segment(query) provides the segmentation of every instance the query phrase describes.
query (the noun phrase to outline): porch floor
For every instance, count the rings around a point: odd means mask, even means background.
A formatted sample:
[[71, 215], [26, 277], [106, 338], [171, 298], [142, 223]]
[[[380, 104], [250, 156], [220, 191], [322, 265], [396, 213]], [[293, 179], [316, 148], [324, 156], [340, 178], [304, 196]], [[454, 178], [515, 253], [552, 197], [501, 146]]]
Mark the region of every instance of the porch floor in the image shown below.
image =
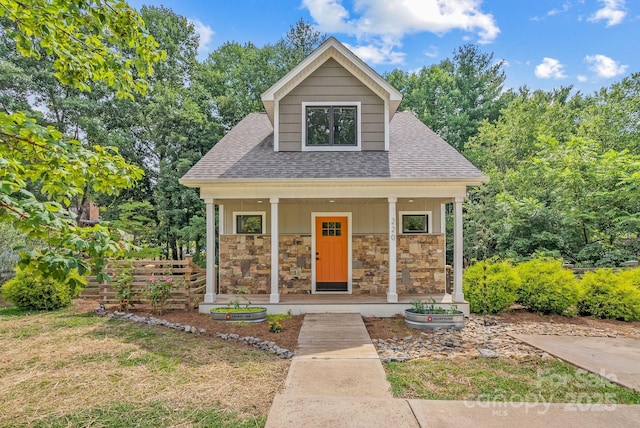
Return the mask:
[[[368, 295], [325, 293], [318, 293], [316, 294], [280, 294], [280, 304], [352, 304], [356, 303], [373, 304], [387, 304], [387, 295]], [[436, 303], [451, 303], [451, 294], [440, 294], [419, 295], [401, 294], [398, 295], [398, 303], [410, 303], [414, 299], [427, 300], [434, 299]], [[225, 305], [234, 300], [238, 299], [242, 305], [244, 301], [242, 295], [226, 294], [217, 294], [216, 299], [216, 305]], [[269, 304], [270, 295], [266, 294], [252, 294], [243, 296], [254, 304]]]
[[[438, 306], [448, 307], [452, 302], [452, 295], [443, 293], [439, 294], [421, 295], [404, 294], [398, 295], [398, 303], [388, 303], [386, 295], [323, 294], [280, 294], [280, 301], [276, 303], [269, 303], [269, 294], [245, 295], [252, 305], [259, 305], [267, 308], [269, 313], [286, 313], [290, 312], [295, 315], [309, 313], [344, 312], [357, 312], [364, 316], [390, 317], [401, 313], [411, 307], [411, 301], [415, 299], [428, 300], [432, 298]], [[215, 302], [204, 302], [200, 304], [199, 311], [207, 314], [211, 308], [224, 306], [237, 298], [242, 306], [245, 302], [241, 296], [229, 294], [217, 294]], [[462, 303], [456, 303], [457, 307], [468, 316], [469, 308], [467, 301]]]

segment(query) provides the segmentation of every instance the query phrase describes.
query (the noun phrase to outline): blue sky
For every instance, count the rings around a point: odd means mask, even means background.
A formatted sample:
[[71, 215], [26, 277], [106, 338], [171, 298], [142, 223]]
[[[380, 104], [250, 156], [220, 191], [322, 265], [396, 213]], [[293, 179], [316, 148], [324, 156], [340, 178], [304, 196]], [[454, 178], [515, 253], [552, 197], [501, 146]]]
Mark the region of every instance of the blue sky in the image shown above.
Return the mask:
[[252, 42], [259, 46], [278, 41], [300, 17], [321, 31], [336, 37], [380, 73], [397, 68], [410, 71], [438, 63], [451, 55], [457, 47], [467, 43], [478, 43], [484, 52], [494, 52], [496, 60], [505, 60], [506, 88], [517, 88], [524, 84], [533, 89], [551, 89], [555, 87], [572, 85], [583, 93], [591, 93], [640, 70], [640, 1], [634, 0], [240, 0], [229, 1], [208, 0], [129, 0], [136, 9], [142, 5], [163, 5], [191, 20], [201, 36], [200, 59], [227, 41]]

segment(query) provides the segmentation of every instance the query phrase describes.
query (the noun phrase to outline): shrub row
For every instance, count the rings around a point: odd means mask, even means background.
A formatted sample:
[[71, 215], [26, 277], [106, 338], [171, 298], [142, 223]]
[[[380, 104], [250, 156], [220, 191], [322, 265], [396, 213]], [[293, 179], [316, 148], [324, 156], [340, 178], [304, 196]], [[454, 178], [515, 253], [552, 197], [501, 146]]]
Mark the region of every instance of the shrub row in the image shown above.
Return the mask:
[[640, 320], [640, 268], [617, 273], [609, 269], [601, 269], [586, 273], [581, 280], [577, 280], [572, 272], [563, 268], [560, 261], [546, 258], [537, 258], [514, 266], [508, 261], [492, 259], [479, 262], [466, 269], [463, 284], [466, 297], [470, 304], [471, 311], [475, 313], [497, 313], [503, 311], [516, 303], [523, 305], [530, 311], [547, 314], [575, 315], [576, 314], [630, 321]]

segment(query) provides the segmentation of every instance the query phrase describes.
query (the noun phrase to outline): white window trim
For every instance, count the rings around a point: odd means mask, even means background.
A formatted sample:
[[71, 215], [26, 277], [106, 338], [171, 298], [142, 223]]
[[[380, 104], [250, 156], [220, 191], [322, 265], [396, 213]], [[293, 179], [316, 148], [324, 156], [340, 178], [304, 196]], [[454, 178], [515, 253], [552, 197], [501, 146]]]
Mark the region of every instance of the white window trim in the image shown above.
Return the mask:
[[348, 264], [348, 288], [346, 292], [334, 291], [336, 292], [328, 292], [324, 291], [317, 293], [320, 294], [352, 294], [352, 212], [312, 212], [311, 215], [311, 244], [312, 242], [311, 249], [312, 285], [312, 294], [317, 294], [316, 290], [316, 220], [317, 217], [347, 217], [348, 235], [348, 246], [347, 250]]
[[[398, 218], [398, 225], [397, 229], [400, 234], [412, 235], [425, 234], [433, 234], [432, 217], [432, 211], [400, 211]], [[409, 233], [405, 233], [403, 227], [403, 215], [427, 215], [427, 223], [428, 231], [426, 232]]]
[[[237, 217], [244, 215], [261, 215], [261, 224], [262, 234], [266, 234], [265, 224], [266, 224], [266, 211], [242, 211], [240, 212], [233, 212], [233, 234], [239, 234], [237, 230]], [[241, 235], [253, 235], [251, 234], [243, 234]]]
[[[302, 139], [301, 143], [302, 147], [302, 151], [361, 151], [361, 137], [362, 133], [361, 120], [361, 102], [357, 101], [324, 101], [320, 102], [302, 102], [301, 118], [302, 126]], [[309, 106], [335, 106], [340, 107], [345, 106], [356, 107], [357, 115], [357, 121], [356, 125], [357, 129], [357, 144], [354, 146], [341, 146], [337, 145], [327, 146], [308, 146], [306, 143], [307, 139], [306, 130], [307, 132], [306, 121], [306, 108]]]

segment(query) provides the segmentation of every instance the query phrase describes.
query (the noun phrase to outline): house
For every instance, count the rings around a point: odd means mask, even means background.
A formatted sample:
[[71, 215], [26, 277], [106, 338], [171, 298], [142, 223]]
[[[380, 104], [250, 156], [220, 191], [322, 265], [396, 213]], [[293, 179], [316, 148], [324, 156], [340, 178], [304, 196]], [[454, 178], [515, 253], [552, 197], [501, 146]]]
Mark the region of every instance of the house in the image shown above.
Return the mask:
[[[488, 180], [477, 168], [409, 112], [396, 112], [403, 96], [335, 38], [330, 38], [261, 96], [266, 113], [253, 113], [244, 118], [181, 178], [182, 185], [199, 188], [206, 205], [207, 249], [214, 248], [215, 235], [219, 233], [219, 279], [214, 274], [214, 251], [207, 251], [207, 290], [201, 311], [226, 302], [239, 290], [250, 293], [252, 302], [268, 306], [270, 312], [350, 310], [369, 315], [389, 316], [403, 311], [412, 299], [433, 297], [439, 302], [452, 302], [468, 312], [462, 289], [462, 203], [468, 188]], [[445, 295], [445, 204], [454, 204], [454, 293]]]

